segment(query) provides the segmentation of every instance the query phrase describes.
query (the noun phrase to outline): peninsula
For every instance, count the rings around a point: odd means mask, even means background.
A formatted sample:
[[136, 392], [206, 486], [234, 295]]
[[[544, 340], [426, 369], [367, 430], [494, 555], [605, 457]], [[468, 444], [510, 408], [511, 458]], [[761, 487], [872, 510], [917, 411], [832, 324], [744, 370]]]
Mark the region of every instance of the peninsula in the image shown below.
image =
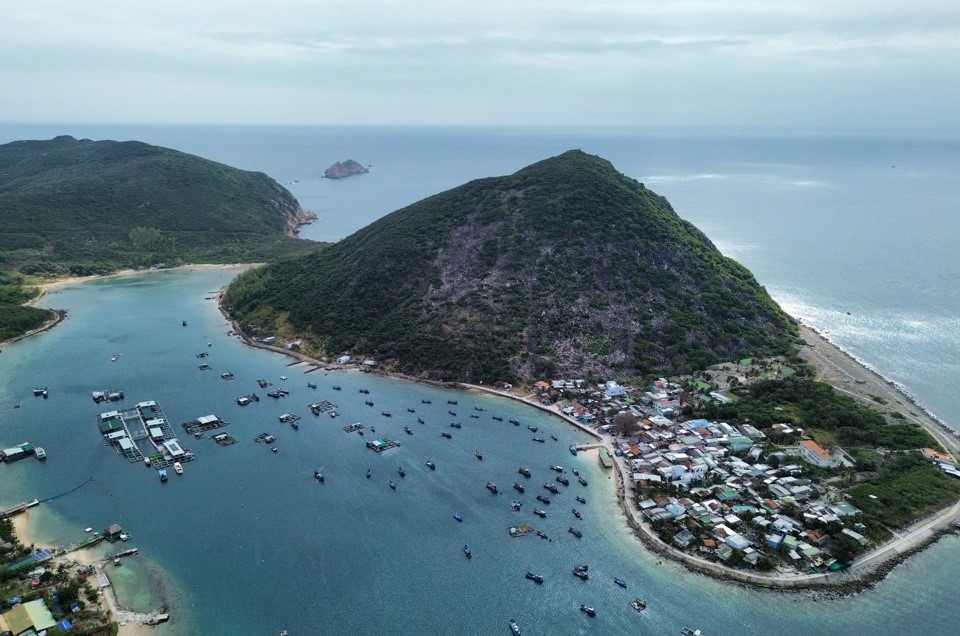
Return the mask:
[[338, 179], [361, 174], [368, 173], [369, 169], [365, 167], [357, 161], [350, 159], [344, 161], [335, 163], [326, 169], [324, 173], [324, 178], [333, 179]]
[[[594, 432], [601, 439], [601, 462], [619, 472], [623, 505], [647, 544], [704, 572], [768, 587], [864, 584], [862, 575], [836, 576], [837, 572], [874, 572], [882, 560], [871, 555], [920, 519], [933, 515], [949, 524], [960, 500], [955, 437], [917, 417], [910, 400], [871, 394], [866, 402], [816, 380], [818, 369], [806, 353], [808, 332], [784, 314], [743, 267], [722, 256], [697, 229], [678, 218], [666, 201], [596, 157], [574, 150], [504, 177], [478, 180], [399, 210], [325, 250], [244, 273], [227, 290], [221, 306], [251, 343], [296, 339], [302, 356], [322, 364], [357, 361], [424, 380], [443, 379], [526, 399]], [[847, 382], [866, 383], [863, 372], [847, 371]]]

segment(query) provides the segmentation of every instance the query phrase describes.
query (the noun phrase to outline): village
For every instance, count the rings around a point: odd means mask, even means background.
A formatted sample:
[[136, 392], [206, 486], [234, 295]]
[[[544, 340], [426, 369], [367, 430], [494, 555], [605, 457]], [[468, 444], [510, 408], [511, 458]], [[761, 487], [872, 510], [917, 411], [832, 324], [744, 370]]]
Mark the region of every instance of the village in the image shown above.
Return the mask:
[[[875, 547], [860, 513], [840, 487], [840, 475], [854, 468], [854, 458], [838, 445], [826, 450], [802, 429], [781, 422], [761, 429], [748, 422], [724, 422], [692, 417], [693, 405], [730, 403], [739, 398], [732, 389], [763, 380], [792, 378], [798, 369], [747, 359], [735, 363], [719, 365], [694, 376], [657, 380], [645, 386], [623, 386], [614, 381], [591, 385], [581, 380], [537, 381], [532, 397], [542, 406], [562, 413], [613, 442], [614, 458], [601, 447], [599, 459], [606, 468], [617, 466], [626, 483], [628, 506], [667, 546], [701, 560], [736, 569], [786, 577], [834, 572], [847, 568], [856, 557]], [[960, 473], [949, 455], [932, 448], [922, 448], [923, 455], [948, 476], [960, 479]]]

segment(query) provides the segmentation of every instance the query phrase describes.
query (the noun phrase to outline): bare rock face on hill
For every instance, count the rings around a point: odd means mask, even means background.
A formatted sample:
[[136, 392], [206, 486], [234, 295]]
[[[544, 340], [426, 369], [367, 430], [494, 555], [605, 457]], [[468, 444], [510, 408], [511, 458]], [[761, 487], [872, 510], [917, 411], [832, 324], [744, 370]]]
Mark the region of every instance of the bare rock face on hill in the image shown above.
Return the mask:
[[324, 171], [324, 177], [331, 179], [338, 179], [369, 172], [369, 170], [355, 160], [349, 159], [342, 162], [335, 163]]
[[283, 261], [241, 276], [226, 295], [225, 304], [253, 336], [280, 328], [303, 335], [323, 352], [338, 355], [345, 351], [377, 358], [393, 369], [426, 378], [477, 382], [558, 377], [604, 378], [695, 370], [721, 360], [786, 353], [791, 348], [795, 326], [745, 268], [721, 254], [697, 228], [678, 217], [664, 198], [616, 171], [609, 161], [573, 150], [503, 177], [479, 179], [398, 210], [322, 251]]

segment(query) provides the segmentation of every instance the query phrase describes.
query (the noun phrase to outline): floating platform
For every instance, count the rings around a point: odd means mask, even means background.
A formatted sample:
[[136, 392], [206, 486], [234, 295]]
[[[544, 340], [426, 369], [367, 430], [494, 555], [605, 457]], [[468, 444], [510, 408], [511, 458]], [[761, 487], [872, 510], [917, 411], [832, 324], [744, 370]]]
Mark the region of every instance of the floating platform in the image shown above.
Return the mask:
[[235, 444], [239, 441], [226, 433], [221, 433], [213, 436], [212, 438], [217, 445], [223, 447]]
[[314, 415], [318, 416], [322, 413], [330, 411], [336, 408], [336, 405], [328, 400], [324, 400], [324, 401], [316, 403], [309, 404], [309, 408]]
[[529, 533], [533, 531], [531, 524], [526, 522], [516, 526], [512, 526], [508, 528], [509, 535], [515, 538], [524, 536]]
[[189, 422], [184, 422], [182, 426], [186, 433], [193, 435], [200, 432], [204, 432], [227, 426], [228, 422], [224, 421], [216, 415], [210, 415], [202, 416]]
[[364, 425], [360, 423], [354, 423], [343, 427], [344, 432], [350, 433], [364, 430]]
[[370, 441], [366, 443], [366, 447], [378, 453], [385, 451], [392, 448], [399, 447], [400, 443], [394, 440], [386, 438]]

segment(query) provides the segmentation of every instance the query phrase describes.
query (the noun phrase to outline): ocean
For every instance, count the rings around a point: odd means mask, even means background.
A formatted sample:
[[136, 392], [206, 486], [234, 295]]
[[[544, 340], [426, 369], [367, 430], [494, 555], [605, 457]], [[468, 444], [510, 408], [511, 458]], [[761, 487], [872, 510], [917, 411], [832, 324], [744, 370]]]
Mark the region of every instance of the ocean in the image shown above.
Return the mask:
[[[230, 271], [172, 272], [86, 284], [49, 295], [45, 303], [71, 312], [69, 319], [49, 333], [4, 347], [0, 359], [0, 444], [33, 441], [45, 447], [51, 459], [0, 466], [0, 505], [53, 496], [95, 477], [78, 491], [33, 509], [41, 536], [56, 544], [82, 539], [82, 528], [120, 522], [144, 555], [116, 570], [123, 601], [147, 607], [166, 596], [176, 619], [157, 634], [316, 634], [507, 633], [506, 620], [515, 616], [526, 634], [639, 632], [678, 633], [681, 626], [700, 627], [706, 634], [909, 633], [950, 634], [960, 630], [959, 539], [950, 537], [898, 567], [875, 589], [852, 598], [827, 601], [746, 590], [695, 575], [648, 555], [630, 535], [599, 467], [565, 450], [582, 435], [546, 416], [488, 396], [468, 396], [360, 374], [304, 375], [280, 356], [246, 348], [233, 339], [208, 296], [232, 277]], [[960, 232], [960, 139], [900, 135], [698, 132], [629, 129], [150, 127], [0, 125], [0, 142], [65, 134], [94, 139], [138, 139], [272, 175], [321, 217], [301, 233], [308, 239], [336, 241], [393, 210], [475, 178], [508, 173], [574, 147], [600, 156], [669, 199], [678, 214], [701, 228], [722, 251], [748, 267], [782, 307], [906, 390], [950, 427], [960, 427], [960, 397], [955, 389], [960, 353], [960, 271], [953, 247]], [[121, 459], [97, 436], [91, 391], [120, 388], [131, 403], [155, 398], [174, 424], [209, 413], [221, 414], [240, 443], [226, 448], [190, 439], [199, 459], [162, 486], [154, 472]], [[581, 541], [566, 532], [573, 492], [560, 495], [544, 524], [554, 541], [508, 537], [505, 527], [531, 517], [532, 488], [520, 513], [509, 511], [517, 465], [531, 465], [534, 483], [548, 479], [552, 462], [580, 468], [589, 480]], [[377, 456], [340, 427], [359, 420], [404, 444]], [[257, 377], [289, 387], [291, 396], [240, 408], [233, 398], [258, 389]], [[371, 173], [336, 182], [320, 178], [326, 166], [349, 157], [370, 166]], [[530, 442], [530, 431], [491, 420], [494, 413], [517, 418], [560, 440], [543, 445]], [[304, 405], [323, 398], [338, 402], [341, 418], [313, 417]], [[585, 584], [569, 575], [573, 563], [583, 561], [598, 573]], [[261, 431], [278, 434], [277, 454], [251, 440]], [[276, 421], [284, 410], [305, 416], [297, 432]], [[195, 353], [209, 351], [214, 372], [199, 372]], [[626, 603], [635, 596], [645, 597], [650, 609], [638, 616]], [[548, 577], [542, 588], [522, 579], [527, 568]], [[490, 478], [509, 494], [492, 496], [482, 486]], [[595, 620], [580, 615], [579, 602], [597, 606]], [[34, 386], [50, 386], [50, 400], [31, 397]], [[328, 476], [321, 486], [311, 476], [318, 467]], [[627, 592], [611, 584], [617, 576], [629, 581]], [[232, 383], [218, 378], [221, 369], [237, 375]], [[470, 543], [475, 556], [464, 560], [462, 544]], [[359, 389], [370, 389], [368, 408]], [[455, 416], [464, 429], [448, 428]]]

